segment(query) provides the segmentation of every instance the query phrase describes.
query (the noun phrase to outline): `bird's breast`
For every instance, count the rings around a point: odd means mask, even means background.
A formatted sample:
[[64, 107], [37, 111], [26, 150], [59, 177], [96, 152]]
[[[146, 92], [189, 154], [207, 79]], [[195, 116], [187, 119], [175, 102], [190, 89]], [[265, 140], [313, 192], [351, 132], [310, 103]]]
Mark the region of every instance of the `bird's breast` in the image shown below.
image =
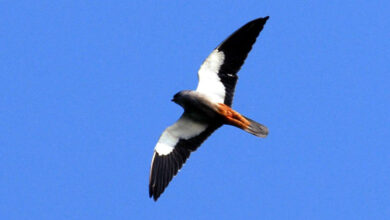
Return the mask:
[[184, 101], [182, 106], [186, 112], [195, 117], [198, 118], [209, 120], [218, 117], [217, 109], [218, 111], [217, 105], [209, 100], [205, 95], [195, 92], [193, 92], [185, 97]]

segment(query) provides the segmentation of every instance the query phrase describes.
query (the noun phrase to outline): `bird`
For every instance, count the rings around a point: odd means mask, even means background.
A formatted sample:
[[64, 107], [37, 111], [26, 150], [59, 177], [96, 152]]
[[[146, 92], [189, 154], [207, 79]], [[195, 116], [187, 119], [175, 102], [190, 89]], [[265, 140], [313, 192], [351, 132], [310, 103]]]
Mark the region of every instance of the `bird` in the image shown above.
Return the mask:
[[191, 154], [216, 130], [223, 125], [229, 125], [234, 126], [258, 137], [264, 138], [268, 135], [269, 131], [267, 127], [239, 113], [231, 108], [235, 88], [238, 78], [237, 74], [243, 64], [269, 17], [267, 16], [262, 18], [258, 18], [251, 21], [242, 26], [227, 38], [212, 51], [203, 63], [198, 71], [198, 84], [196, 90], [184, 90], [175, 94], [172, 101], [181, 106], [185, 110], [180, 118], [172, 125], [166, 128], [161, 135], [154, 149], [149, 176], [149, 197], [156, 201], [164, 191], [170, 182], [182, 167]]

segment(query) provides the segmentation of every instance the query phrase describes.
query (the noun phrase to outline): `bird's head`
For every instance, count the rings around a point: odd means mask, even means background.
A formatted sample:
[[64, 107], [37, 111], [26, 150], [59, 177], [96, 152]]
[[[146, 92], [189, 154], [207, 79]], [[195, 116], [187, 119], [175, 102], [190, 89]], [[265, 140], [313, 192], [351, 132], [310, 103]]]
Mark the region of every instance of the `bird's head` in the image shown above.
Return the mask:
[[173, 97], [171, 101], [176, 103], [179, 104], [179, 103], [182, 98], [183, 94], [182, 95], [183, 91], [179, 91], [181, 92], [176, 93]]
[[191, 91], [185, 90], [183, 91], [179, 91], [181, 92], [176, 93], [171, 101], [172, 101], [184, 107], [183, 105], [190, 92]]

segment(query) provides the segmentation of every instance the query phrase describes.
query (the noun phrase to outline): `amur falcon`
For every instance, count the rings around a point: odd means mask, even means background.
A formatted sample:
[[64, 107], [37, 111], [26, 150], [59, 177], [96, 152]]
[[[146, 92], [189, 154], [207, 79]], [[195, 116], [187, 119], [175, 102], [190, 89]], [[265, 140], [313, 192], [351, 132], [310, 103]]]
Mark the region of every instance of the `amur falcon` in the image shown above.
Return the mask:
[[160, 196], [173, 178], [183, 166], [189, 156], [193, 152], [217, 129], [223, 125], [232, 125], [258, 137], [266, 137], [268, 134], [268, 128], [261, 124], [249, 118], [242, 115], [231, 108], [236, 83], [238, 79], [237, 74], [243, 64], [255, 41], [269, 17], [269, 16], [253, 20], [241, 27], [214, 49], [201, 66], [198, 72], [198, 85], [196, 90], [187, 90], [181, 91], [174, 95], [172, 100], [183, 108], [184, 112], [176, 123], [166, 128], [160, 137], [155, 147], [151, 165], [149, 184], [149, 195], [156, 201]]

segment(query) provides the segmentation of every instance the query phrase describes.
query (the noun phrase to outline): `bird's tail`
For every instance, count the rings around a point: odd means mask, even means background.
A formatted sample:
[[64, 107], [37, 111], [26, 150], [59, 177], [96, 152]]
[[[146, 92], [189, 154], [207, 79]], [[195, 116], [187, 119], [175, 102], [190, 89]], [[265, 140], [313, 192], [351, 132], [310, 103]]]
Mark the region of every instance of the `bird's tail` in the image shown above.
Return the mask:
[[243, 116], [246, 120], [250, 122], [250, 123], [244, 130], [256, 136], [265, 138], [268, 135], [269, 131], [267, 127], [244, 116]]
[[217, 108], [218, 113], [224, 118], [226, 124], [232, 125], [242, 129], [246, 131], [247, 132], [259, 137], [265, 137], [268, 135], [269, 131], [267, 127], [246, 117], [235, 111], [228, 106], [224, 104], [220, 103]]

